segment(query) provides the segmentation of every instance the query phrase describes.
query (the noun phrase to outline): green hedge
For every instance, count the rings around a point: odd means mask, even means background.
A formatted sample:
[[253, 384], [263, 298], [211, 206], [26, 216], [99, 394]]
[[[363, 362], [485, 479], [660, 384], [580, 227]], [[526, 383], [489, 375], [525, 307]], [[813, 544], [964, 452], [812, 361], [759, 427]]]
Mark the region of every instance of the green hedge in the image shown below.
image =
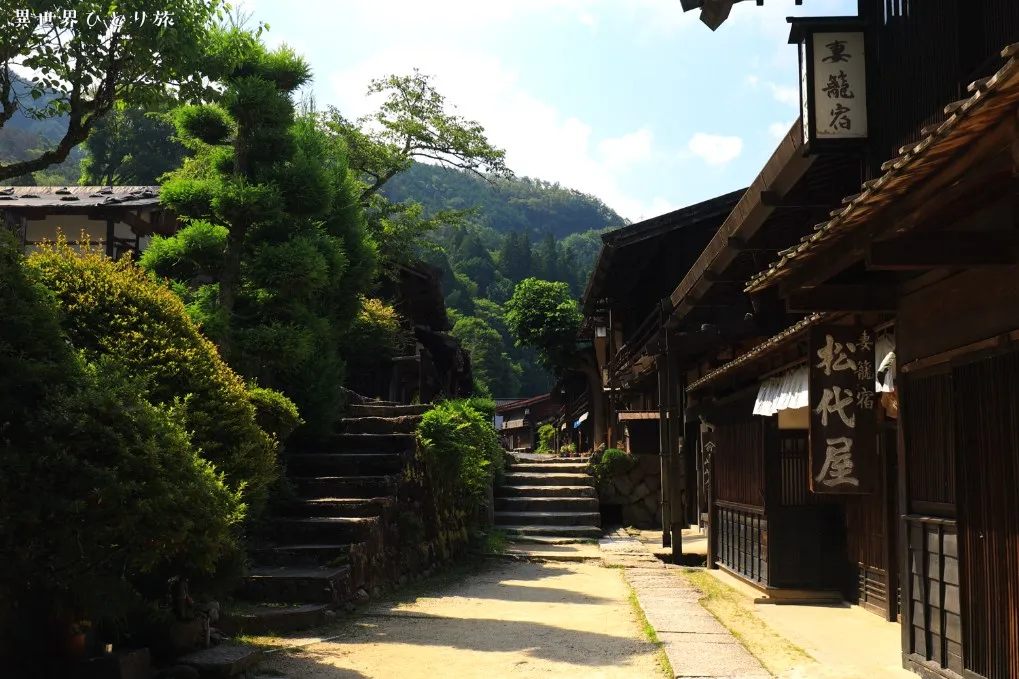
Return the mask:
[[283, 396], [272, 397], [261, 391], [252, 396], [241, 378], [222, 360], [214, 344], [202, 335], [187, 313], [184, 304], [172, 291], [126, 259], [114, 262], [87, 246], [80, 255], [62, 241], [44, 246], [27, 258], [28, 266], [55, 295], [63, 312], [62, 326], [73, 345], [91, 361], [107, 355], [129, 367], [133, 373], [146, 380], [151, 402], [178, 405], [184, 422], [201, 454], [225, 474], [230, 487], [243, 490], [245, 501], [257, 507], [264, 501], [267, 489], [277, 476], [276, 453], [279, 441], [256, 422], [256, 404], [268, 408], [270, 400], [276, 401], [263, 416], [265, 422], [275, 421], [281, 434], [291, 427], [294, 408]]
[[[241, 496], [201, 454], [189, 434], [182, 399], [161, 405], [151, 402], [149, 386], [134, 366], [111, 354], [76, 351], [61, 325], [60, 304], [41, 283], [40, 269], [26, 266], [12, 239], [0, 233], [0, 361], [0, 538], [0, 655], [40, 659], [27, 651], [46, 639], [53, 626], [85, 619], [119, 619], [140, 600], [161, 602], [168, 575], [206, 575], [238, 551], [236, 527], [245, 514]], [[65, 325], [83, 310], [66, 307]]]
[[474, 511], [483, 503], [486, 489], [503, 469], [503, 455], [498, 435], [493, 426], [494, 403], [486, 400], [468, 399], [449, 401], [439, 404], [424, 414], [418, 428], [418, 435], [422, 450], [433, 467], [442, 486], [439, 490], [443, 501], [454, 503], [464, 499], [467, 511]]

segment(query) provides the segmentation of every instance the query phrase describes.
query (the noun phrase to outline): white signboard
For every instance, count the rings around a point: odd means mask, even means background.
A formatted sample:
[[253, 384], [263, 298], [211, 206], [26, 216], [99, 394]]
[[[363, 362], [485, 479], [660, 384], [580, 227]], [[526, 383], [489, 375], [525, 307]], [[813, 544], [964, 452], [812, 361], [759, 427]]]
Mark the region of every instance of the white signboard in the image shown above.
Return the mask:
[[866, 90], [866, 64], [864, 32], [826, 32], [813, 34], [813, 95], [814, 109], [811, 113], [815, 123], [816, 139], [853, 139], [866, 138], [868, 134]]

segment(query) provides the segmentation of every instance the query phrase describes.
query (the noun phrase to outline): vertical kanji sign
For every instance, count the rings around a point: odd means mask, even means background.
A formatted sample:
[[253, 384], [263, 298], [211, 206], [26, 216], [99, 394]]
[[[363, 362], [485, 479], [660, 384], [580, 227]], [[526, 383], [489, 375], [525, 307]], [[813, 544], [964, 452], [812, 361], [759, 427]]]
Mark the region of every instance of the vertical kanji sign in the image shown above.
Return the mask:
[[831, 139], [866, 138], [868, 134], [865, 42], [863, 32], [813, 33], [813, 116], [817, 138]]
[[872, 492], [877, 458], [877, 433], [874, 361], [875, 357], [873, 328], [856, 325], [814, 326], [810, 331], [809, 378], [810, 420], [809, 428], [811, 481], [811, 491], [820, 494], [866, 494]]

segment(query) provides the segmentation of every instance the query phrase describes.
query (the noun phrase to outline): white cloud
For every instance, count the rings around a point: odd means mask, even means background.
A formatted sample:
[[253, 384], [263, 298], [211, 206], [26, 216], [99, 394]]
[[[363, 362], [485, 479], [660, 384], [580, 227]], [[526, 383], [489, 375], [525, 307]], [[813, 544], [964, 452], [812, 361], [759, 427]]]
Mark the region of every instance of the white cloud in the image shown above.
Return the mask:
[[423, 73], [434, 74], [434, 86], [445, 96], [448, 105], [455, 105], [457, 114], [481, 122], [491, 142], [507, 152], [506, 163], [515, 173], [558, 182], [575, 189], [595, 195], [626, 218], [634, 219], [641, 215], [657, 215], [671, 204], [658, 197], [647, 204], [621, 187], [627, 166], [651, 157], [651, 131], [644, 129], [615, 138], [595, 141], [592, 127], [575, 116], [564, 115], [554, 107], [531, 94], [520, 84], [518, 71], [507, 67], [490, 54], [462, 52], [447, 46], [423, 52], [409, 48], [373, 54], [371, 58], [349, 69], [333, 74], [328, 81], [332, 88], [325, 99], [334, 104], [348, 117], [355, 118], [376, 109], [378, 101], [364, 97], [369, 81], [380, 73], [408, 73], [416, 65]]
[[790, 130], [792, 123], [773, 123], [768, 128], [770, 135], [777, 140], [780, 140], [786, 137]]
[[759, 85], [759, 78], [755, 75], [748, 75], [745, 80], [746, 84], [752, 88], [756, 89]]
[[796, 108], [800, 108], [800, 93], [798, 89], [794, 87], [784, 86], [773, 83], [768, 83], [770, 89], [775, 99], [780, 102]]
[[579, 17], [579, 21], [583, 24], [595, 29], [597, 28], [597, 18], [592, 14], [587, 12], [583, 12]]
[[688, 144], [688, 149], [693, 155], [702, 159], [710, 165], [719, 166], [724, 166], [739, 156], [742, 151], [743, 143], [741, 138], [734, 136], [722, 136], [699, 132], [694, 134]]
[[627, 169], [636, 163], [650, 159], [652, 152], [652, 133], [646, 127], [635, 132], [626, 134], [620, 137], [605, 139], [599, 143], [598, 149], [603, 162], [606, 167], [614, 169]]

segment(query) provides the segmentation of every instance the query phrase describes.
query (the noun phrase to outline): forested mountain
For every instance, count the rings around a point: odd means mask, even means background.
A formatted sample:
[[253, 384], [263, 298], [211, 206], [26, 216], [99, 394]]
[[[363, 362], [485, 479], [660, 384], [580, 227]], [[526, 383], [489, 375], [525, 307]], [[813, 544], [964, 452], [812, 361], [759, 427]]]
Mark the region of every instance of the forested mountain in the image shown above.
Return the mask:
[[[54, 147], [63, 136], [67, 128], [67, 117], [62, 115], [39, 119], [26, 116], [19, 108], [8, 121], [0, 127], [0, 161], [21, 161], [38, 156], [40, 152]], [[80, 173], [79, 165], [84, 155], [83, 146], [73, 149], [66, 162], [38, 173], [32, 178], [10, 183], [29, 183], [34, 182], [43, 185], [64, 185], [77, 183]], [[13, 87], [17, 97], [30, 97], [31, 85], [23, 79], [12, 76]], [[52, 96], [43, 95], [35, 105], [41, 109]]]
[[601, 245], [601, 233], [625, 225], [626, 221], [597, 198], [547, 182], [529, 178], [488, 180], [453, 169], [416, 163], [384, 187], [389, 200], [420, 202], [428, 213], [443, 210], [473, 210], [460, 224], [439, 229], [422, 255], [423, 260], [442, 269], [447, 304], [456, 321], [453, 332], [471, 351], [478, 384], [497, 397], [524, 397], [542, 393], [550, 387], [547, 374], [538, 366], [534, 352], [516, 347], [506, 325], [503, 307], [520, 281], [530, 277], [567, 283], [575, 296], [581, 296]]

